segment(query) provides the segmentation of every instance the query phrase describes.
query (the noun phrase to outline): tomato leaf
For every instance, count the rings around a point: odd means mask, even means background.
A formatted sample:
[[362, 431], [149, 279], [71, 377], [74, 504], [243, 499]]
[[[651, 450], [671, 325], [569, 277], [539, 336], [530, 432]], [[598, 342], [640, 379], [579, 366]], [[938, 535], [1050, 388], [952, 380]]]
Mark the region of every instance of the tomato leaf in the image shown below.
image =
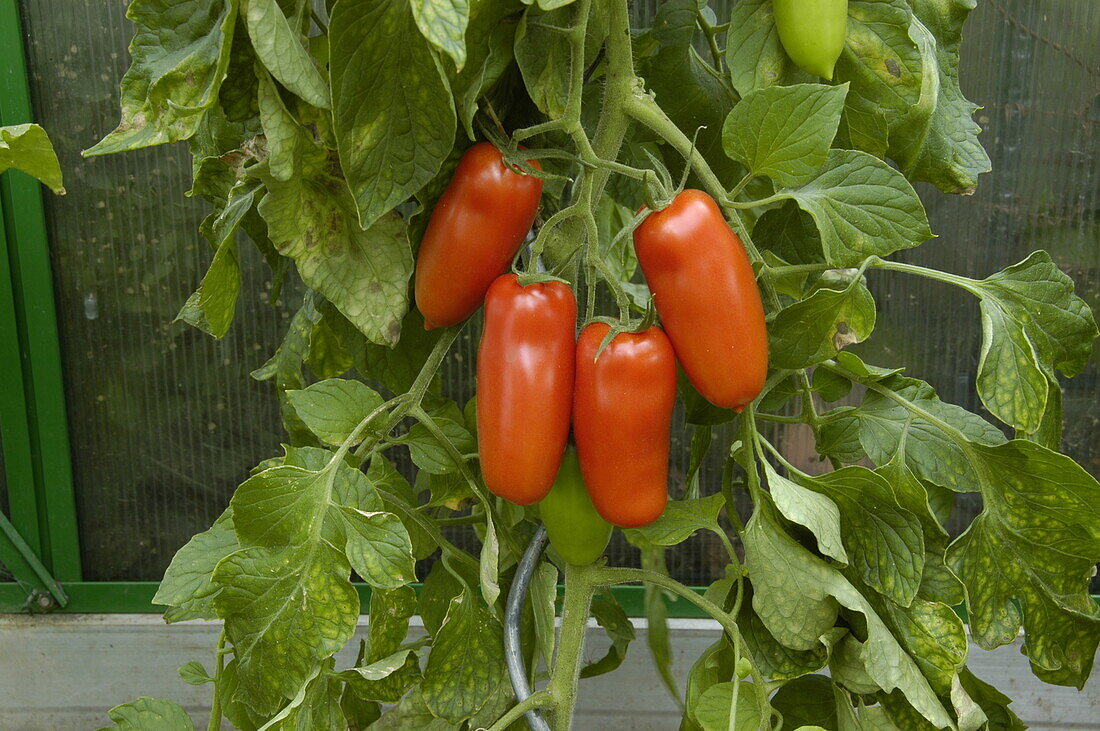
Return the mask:
[[973, 0], [915, 0], [910, 3], [914, 14], [909, 33], [920, 49], [924, 70], [920, 101], [910, 114], [916, 119], [890, 134], [890, 153], [910, 180], [931, 182], [945, 193], [970, 194], [976, 189], [978, 175], [991, 171], [990, 159], [978, 139], [981, 128], [972, 118], [978, 107], [965, 98], [959, 84], [959, 50], [964, 22], [975, 6]]
[[881, 161], [863, 152], [832, 149], [828, 155], [826, 165], [817, 178], [797, 188], [784, 188], [779, 194], [795, 200], [800, 207], [812, 216], [820, 234], [826, 261], [836, 267], [856, 266], [866, 257], [872, 255], [884, 256], [898, 250], [915, 247], [932, 236], [924, 208], [912, 187], [901, 174]]
[[853, 277], [844, 289], [821, 288], [808, 297], [785, 308], [777, 314], [769, 330], [769, 353], [772, 366], [793, 370], [805, 368], [831, 358], [840, 350], [850, 344], [862, 342], [870, 336], [874, 328], [877, 316], [874, 299], [860, 277]]
[[[361, 227], [367, 228], [430, 181], [450, 151], [454, 140], [456, 117], [451, 93], [438, 60], [417, 28], [409, 0], [343, 0], [334, 7], [330, 23], [330, 73], [332, 89], [334, 127], [341, 166], [350, 188]], [[396, 342], [395, 336], [384, 342]]]
[[206, 111], [215, 103], [227, 68], [237, 13], [237, 0], [136, 0], [128, 6], [126, 16], [135, 24], [135, 32], [129, 48], [133, 63], [121, 81], [122, 118], [118, 127], [93, 147], [83, 152], [85, 156], [108, 154], [187, 139], [195, 133]]
[[[759, 728], [766, 710], [760, 708], [755, 688], [752, 683], [743, 682], [739, 684], [736, 706], [733, 701], [734, 682], [723, 682], [712, 685], [702, 693], [695, 706], [695, 718], [704, 731], [754, 731]], [[736, 710], [736, 721], [732, 726], [730, 722], [734, 706]]]
[[984, 509], [963, 534], [950, 545], [947, 563], [966, 585], [971, 635], [986, 650], [1015, 640], [1021, 622], [1025, 632], [1024, 650], [1036, 675], [1045, 682], [1082, 687], [1090, 672], [1100, 639], [1100, 609], [1089, 595], [1089, 581], [1100, 558], [1100, 483], [1069, 458], [1029, 441], [1017, 440], [998, 445], [972, 444], [968, 451], [981, 483]]
[[848, 563], [849, 559], [841, 538], [840, 512], [835, 502], [826, 495], [780, 476], [767, 462], [763, 462], [764, 473], [771, 496], [780, 512], [789, 520], [810, 530], [814, 534], [819, 552], [844, 564]]
[[809, 182], [825, 164], [830, 146], [836, 133], [847, 90], [847, 85], [835, 86], [803, 84], [786, 87], [771, 87], [751, 92], [736, 105], [727, 117], [723, 126], [722, 137], [725, 150], [730, 157], [746, 164], [753, 175], [766, 175], [780, 185], [790, 187]]
[[155, 729], [166, 731], [194, 731], [193, 723], [185, 711], [176, 703], [167, 699], [142, 697], [133, 701], [113, 707], [108, 713], [109, 718], [116, 724], [111, 727], [105, 727], [99, 731], [109, 731], [116, 728], [122, 731], [151, 731]]
[[667, 503], [665, 510], [657, 520], [644, 527], [638, 528], [624, 529], [624, 534], [633, 541], [637, 539], [659, 546], [674, 546], [690, 538], [697, 530], [710, 530], [714, 532], [723, 532], [716, 519], [724, 504], [724, 499], [721, 493], [702, 498], [685, 500], [672, 500]]
[[169, 623], [193, 619], [213, 619], [218, 617], [212, 601], [221, 588], [211, 581], [217, 563], [240, 548], [234, 528], [231, 509], [227, 509], [209, 529], [194, 536], [177, 551], [165, 573], [152, 602], [169, 608], [165, 612], [165, 621]]
[[421, 688], [425, 703], [434, 715], [457, 724], [471, 717], [484, 705], [504, 674], [503, 659], [503, 633], [499, 622], [485, 609], [480, 606], [472, 594], [465, 591], [451, 600], [445, 619], [434, 637], [433, 649], [429, 657]]
[[214, 600], [218, 613], [225, 621], [225, 631], [233, 645], [238, 664], [241, 695], [256, 711], [272, 714], [288, 700], [295, 697], [315, 674], [321, 661], [339, 651], [353, 634], [359, 606], [359, 597], [349, 580], [350, 566], [343, 556], [317, 543], [309, 543], [289, 548], [247, 547], [229, 556], [218, 565], [213, 579], [222, 589]]
[[302, 44], [299, 32], [292, 27], [276, 0], [243, 0], [249, 36], [257, 56], [270, 73], [286, 88], [314, 106], [325, 108], [330, 106], [329, 90], [325, 79]]
[[47, 134], [38, 124], [21, 124], [10, 126], [0, 127], [0, 174], [11, 168], [18, 169], [34, 177], [58, 194], [65, 194], [60, 166], [55, 152]]
[[1093, 342], [1098, 334], [1095, 318], [1088, 304], [1074, 293], [1072, 280], [1057, 267], [1045, 251], [1036, 251], [1025, 260], [972, 285], [981, 300], [983, 338], [977, 376], [977, 390], [987, 408], [1000, 420], [1027, 433], [1035, 432], [1040, 426], [1048, 404], [1049, 383], [1054, 381], [1056, 368], [1069, 377], [1078, 374], [1091, 356]]
[[[347, 442], [358, 425], [383, 403], [382, 398], [372, 389], [360, 381], [346, 379], [332, 378], [311, 385], [305, 389], [288, 391], [286, 395], [292, 407], [310, 430], [322, 441], [338, 447]], [[364, 438], [367, 434], [362, 432], [352, 446]]]
[[466, 62], [467, 50], [465, 40], [465, 36], [471, 12], [468, 0], [412, 0], [410, 4], [418, 28], [425, 38], [435, 47], [451, 56], [457, 69], [461, 70]]
[[941, 728], [953, 722], [912, 657], [906, 653], [864, 596], [836, 570], [804, 549], [779, 528], [765, 507], [757, 509], [745, 529], [746, 563], [754, 580], [753, 606], [770, 633], [781, 643], [793, 649], [808, 650], [818, 646], [821, 636], [835, 624], [840, 606], [863, 616], [867, 638], [857, 653], [876, 684], [886, 690], [899, 689], [924, 717]]
[[302, 159], [303, 174], [283, 183], [270, 176], [266, 181], [269, 191], [258, 208], [267, 224], [271, 239], [282, 254], [293, 259], [304, 282], [327, 299], [373, 343], [392, 344], [398, 342], [401, 321], [408, 308], [408, 282], [412, 273], [413, 263], [404, 221], [394, 213], [386, 214], [367, 230], [359, 229], [354, 205], [344, 182], [323, 151], [315, 149]]

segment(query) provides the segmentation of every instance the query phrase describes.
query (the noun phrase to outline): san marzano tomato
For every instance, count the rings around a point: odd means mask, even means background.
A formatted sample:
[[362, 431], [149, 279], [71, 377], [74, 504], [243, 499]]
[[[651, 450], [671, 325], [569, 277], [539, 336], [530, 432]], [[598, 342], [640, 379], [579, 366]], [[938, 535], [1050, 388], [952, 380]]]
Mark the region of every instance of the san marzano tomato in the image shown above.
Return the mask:
[[[433, 211], [418, 252], [415, 277], [415, 296], [417, 307], [424, 316], [426, 329], [452, 326], [467, 318], [480, 307], [491, 283], [508, 268], [535, 220], [542, 188], [541, 179], [514, 172], [505, 165], [500, 151], [490, 143], [482, 141], [465, 152], [450, 183]], [[540, 170], [539, 162], [531, 160], [530, 165]]]
[[486, 484], [494, 494], [523, 506], [544, 498], [555, 480], [568, 437], [574, 384], [576, 301], [572, 290], [563, 282], [553, 281], [521, 286], [515, 274], [502, 275], [489, 287], [485, 308], [485, 325], [477, 358], [477, 419], [480, 462]]
[[652, 327], [640, 333], [619, 333], [596, 360], [596, 353], [611, 327], [598, 321], [584, 328], [577, 343], [577, 366], [573, 426], [581, 469], [594, 505], [604, 520], [623, 527], [639, 527], [656, 520], [663, 512], [667, 499], [670, 423], [676, 395], [676, 373], [675, 356], [668, 338], [658, 327]]
[[702, 395], [718, 407], [741, 410], [757, 396], [765, 384], [768, 362], [767, 337], [764, 311], [751, 263], [738, 237], [727, 224], [714, 200], [701, 190], [683, 190], [668, 207], [650, 214], [634, 232], [635, 250], [664, 327], [688, 379]]

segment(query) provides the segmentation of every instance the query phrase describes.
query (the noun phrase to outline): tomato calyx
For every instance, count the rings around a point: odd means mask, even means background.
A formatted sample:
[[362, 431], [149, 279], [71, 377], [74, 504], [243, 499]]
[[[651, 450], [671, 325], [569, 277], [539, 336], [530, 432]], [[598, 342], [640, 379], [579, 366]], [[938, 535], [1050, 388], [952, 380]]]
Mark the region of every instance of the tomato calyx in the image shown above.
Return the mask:
[[601, 342], [597, 350], [595, 360], [599, 359], [603, 352], [618, 335], [626, 333], [636, 334], [645, 332], [655, 325], [657, 321], [657, 314], [652, 293], [649, 299], [646, 311], [643, 317], [636, 321], [618, 319], [610, 317], [596, 317], [587, 323], [600, 322], [610, 325], [610, 329]]
[[530, 272], [523, 272], [514, 268], [513, 270], [517, 275], [519, 286], [526, 287], [535, 284], [539, 284], [551, 282], [558, 282], [567, 286], [571, 286], [570, 282], [549, 272], [542, 272], [538, 271]]

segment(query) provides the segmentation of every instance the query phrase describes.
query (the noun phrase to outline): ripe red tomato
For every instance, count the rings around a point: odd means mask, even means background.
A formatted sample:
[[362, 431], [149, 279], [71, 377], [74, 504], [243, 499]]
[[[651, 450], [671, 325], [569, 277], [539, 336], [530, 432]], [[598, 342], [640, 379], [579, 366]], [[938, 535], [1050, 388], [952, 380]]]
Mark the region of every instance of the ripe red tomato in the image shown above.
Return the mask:
[[573, 394], [575, 365], [576, 298], [567, 284], [555, 281], [521, 286], [513, 273], [496, 278], [486, 296], [484, 330], [478, 352], [477, 369], [477, 419], [480, 462], [486, 484], [494, 494], [523, 506], [544, 499], [554, 483], [568, 439]]
[[[464, 320], [480, 307], [491, 282], [507, 269], [531, 227], [536, 216], [543, 182], [535, 177], [515, 173], [504, 164], [500, 151], [489, 142], [480, 142], [464, 152], [452, 179], [433, 211], [418, 251], [415, 280], [415, 301], [424, 318], [426, 329], [449, 327]], [[542, 169], [533, 159], [530, 163], [535, 169]]]
[[691, 383], [711, 404], [740, 411], [760, 393], [766, 380], [768, 361], [767, 336], [764, 311], [751, 263], [737, 235], [729, 228], [713, 198], [701, 191], [688, 189], [681, 192], [667, 208], [650, 214], [634, 232], [636, 254], [654, 298], [655, 305], [679, 361]]
[[671, 343], [661, 328], [652, 327], [641, 333], [620, 333], [612, 340], [596, 361], [596, 355], [602, 341], [610, 329], [606, 323], [593, 323], [583, 329], [577, 344], [577, 366], [573, 421], [574, 437], [583, 476], [593, 503], [600, 515], [609, 522], [622, 527], [638, 527], [654, 522], [663, 512], [667, 499], [670, 423], [676, 396], [676, 362]]

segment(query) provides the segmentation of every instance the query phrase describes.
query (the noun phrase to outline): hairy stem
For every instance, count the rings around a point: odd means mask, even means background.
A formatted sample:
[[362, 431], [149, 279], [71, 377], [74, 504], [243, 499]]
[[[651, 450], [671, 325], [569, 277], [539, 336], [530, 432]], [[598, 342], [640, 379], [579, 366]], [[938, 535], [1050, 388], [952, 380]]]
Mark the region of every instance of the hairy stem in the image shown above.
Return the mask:
[[219, 691], [221, 687], [221, 681], [223, 673], [226, 638], [224, 627], [219, 635], [216, 652], [216, 661], [213, 688], [213, 696], [210, 717], [207, 726], [207, 731], [217, 731], [221, 726], [222, 712]]
[[553, 707], [553, 698], [547, 690], [535, 692], [523, 701], [514, 706], [484, 731], [503, 731], [529, 711], [540, 708], [544, 709]]
[[597, 584], [594, 565], [580, 566], [565, 564], [565, 591], [561, 622], [561, 629], [550, 684], [548, 690], [554, 700], [553, 731], [569, 731], [576, 701], [584, 645], [593, 594]]

